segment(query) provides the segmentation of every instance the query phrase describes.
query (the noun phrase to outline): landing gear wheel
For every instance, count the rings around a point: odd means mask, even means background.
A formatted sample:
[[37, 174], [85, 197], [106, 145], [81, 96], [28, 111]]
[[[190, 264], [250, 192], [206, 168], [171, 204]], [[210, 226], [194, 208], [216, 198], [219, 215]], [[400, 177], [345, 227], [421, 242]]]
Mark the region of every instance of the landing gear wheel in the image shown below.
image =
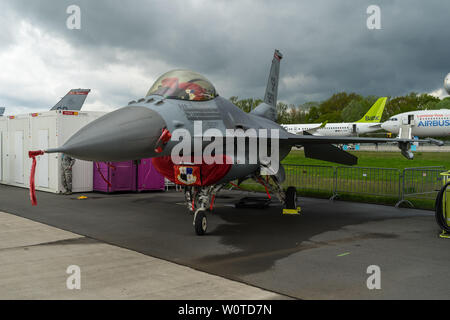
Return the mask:
[[296, 188], [291, 186], [287, 188], [285, 195], [285, 205], [286, 209], [297, 209], [297, 199]]
[[201, 209], [196, 210], [195, 214], [194, 215], [194, 219], [193, 223], [196, 234], [200, 236], [205, 234], [207, 229], [207, 219], [205, 213], [205, 209], [199, 208]]

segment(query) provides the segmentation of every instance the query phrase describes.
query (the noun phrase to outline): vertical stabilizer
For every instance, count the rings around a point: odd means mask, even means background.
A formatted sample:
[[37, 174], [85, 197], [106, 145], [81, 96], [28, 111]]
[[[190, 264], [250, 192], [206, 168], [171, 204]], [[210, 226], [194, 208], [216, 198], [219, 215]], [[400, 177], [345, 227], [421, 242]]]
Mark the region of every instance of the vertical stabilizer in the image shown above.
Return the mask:
[[386, 104], [387, 98], [388, 97], [383, 97], [378, 99], [364, 116], [364, 117], [356, 122], [361, 123], [377, 123], [381, 122], [381, 118]]
[[278, 87], [279, 79], [280, 66], [280, 62], [283, 57], [279, 50], [275, 50], [273, 59], [268, 80], [265, 94], [264, 98], [264, 102], [269, 105], [276, 106], [277, 100]]
[[49, 110], [74, 110], [79, 111], [82, 107], [86, 98], [90, 91], [90, 89], [72, 89], [53, 107]]
[[276, 109], [278, 88], [280, 67], [280, 62], [283, 57], [279, 50], [275, 50], [274, 56], [272, 62], [266, 90], [263, 102], [250, 112], [251, 113], [268, 119], [276, 122], [277, 117], [277, 113]]

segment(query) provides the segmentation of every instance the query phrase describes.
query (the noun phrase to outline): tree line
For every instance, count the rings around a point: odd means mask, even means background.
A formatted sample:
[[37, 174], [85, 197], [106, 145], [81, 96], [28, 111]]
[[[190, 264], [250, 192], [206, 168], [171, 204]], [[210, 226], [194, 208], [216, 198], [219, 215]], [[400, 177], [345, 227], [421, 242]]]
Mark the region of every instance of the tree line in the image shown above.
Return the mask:
[[[326, 100], [320, 102], [314, 101], [296, 105], [277, 102], [277, 122], [285, 124], [302, 123], [320, 123], [325, 121], [332, 122], [353, 122], [362, 118], [379, 97], [375, 96], [364, 96], [354, 93], [339, 92], [333, 95]], [[450, 109], [450, 97], [442, 99], [426, 94], [420, 94], [412, 92], [408, 95], [390, 98], [386, 104], [382, 118], [383, 122], [392, 116], [401, 113], [410, 111], [423, 110]], [[244, 111], [249, 112], [264, 100], [251, 98], [243, 99], [233, 96], [229, 100]]]

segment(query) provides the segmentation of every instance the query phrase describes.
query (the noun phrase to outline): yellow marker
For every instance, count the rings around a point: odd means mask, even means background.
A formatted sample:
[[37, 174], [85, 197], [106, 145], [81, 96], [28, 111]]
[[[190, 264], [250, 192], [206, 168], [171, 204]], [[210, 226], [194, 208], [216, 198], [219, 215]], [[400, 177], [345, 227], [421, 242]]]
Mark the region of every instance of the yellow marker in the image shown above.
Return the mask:
[[77, 199], [81, 200], [86, 199], [89, 197], [83, 196], [79, 196]]
[[345, 256], [350, 254], [350, 252], [344, 252], [346, 253], [339, 254], [336, 256], [340, 257]]
[[439, 237], [447, 239], [450, 239], [450, 234], [445, 232], [446, 231], [442, 231], [442, 232], [439, 236]]
[[293, 215], [300, 214], [301, 212], [301, 207], [297, 207], [296, 209], [283, 209], [283, 214], [289, 214]]

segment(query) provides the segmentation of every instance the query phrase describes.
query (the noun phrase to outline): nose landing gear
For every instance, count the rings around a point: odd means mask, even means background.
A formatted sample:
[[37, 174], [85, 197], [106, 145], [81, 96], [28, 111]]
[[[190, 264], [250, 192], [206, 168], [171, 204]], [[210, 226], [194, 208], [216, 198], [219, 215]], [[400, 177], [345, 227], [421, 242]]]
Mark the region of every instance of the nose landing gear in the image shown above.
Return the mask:
[[193, 225], [194, 225], [194, 229], [197, 235], [203, 235], [206, 233], [207, 229], [207, 219], [205, 213], [206, 210], [202, 208], [198, 208], [194, 214]]
[[193, 223], [194, 229], [196, 234], [201, 236], [205, 234], [207, 230], [207, 219], [206, 214], [207, 210], [212, 211], [214, 203], [215, 196], [220, 189], [225, 185], [224, 184], [217, 185], [202, 187], [195, 187], [187, 186], [184, 188], [186, 205], [188, 209], [193, 215]]

